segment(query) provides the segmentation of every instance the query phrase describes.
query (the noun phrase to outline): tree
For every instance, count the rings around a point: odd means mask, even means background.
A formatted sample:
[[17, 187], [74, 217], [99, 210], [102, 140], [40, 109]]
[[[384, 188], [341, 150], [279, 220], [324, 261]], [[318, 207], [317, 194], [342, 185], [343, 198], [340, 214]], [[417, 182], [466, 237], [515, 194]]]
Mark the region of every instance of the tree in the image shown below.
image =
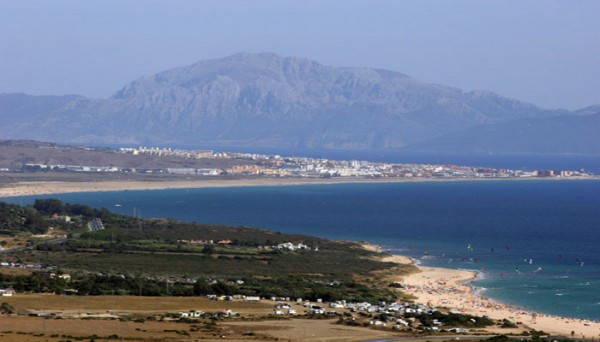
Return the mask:
[[105, 208], [101, 208], [99, 211], [97, 216], [102, 220], [105, 221], [111, 220], [112, 214], [109, 210]]
[[233, 294], [232, 288], [225, 283], [221, 281], [218, 281], [218, 282], [212, 285], [211, 287], [214, 294], [221, 295], [229, 295]]
[[42, 213], [50, 215], [55, 214], [61, 214], [61, 215], [65, 213], [65, 206], [61, 200], [55, 199], [36, 199], [33, 206], [37, 210]]
[[199, 278], [201, 279], [197, 279], [197, 280], [193, 287], [193, 293], [196, 295], [205, 295], [210, 294], [212, 293], [212, 289], [210, 285], [206, 279]]
[[0, 312], [6, 314], [11, 314], [15, 312], [15, 310], [13, 306], [6, 302], [2, 302], [4, 303], [0, 304]]
[[23, 226], [29, 231], [35, 234], [45, 233], [47, 229], [47, 223], [45, 219], [40, 215], [36, 209], [31, 207], [27, 207], [24, 212], [25, 220]]
[[66, 204], [66, 209], [70, 215], [80, 215], [84, 217], [89, 218], [94, 217], [94, 209], [88, 206], [79, 204]]
[[205, 245], [202, 250], [202, 253], [207, 255], [211, 255], [214, 254], [214, 247], [211, 245]]

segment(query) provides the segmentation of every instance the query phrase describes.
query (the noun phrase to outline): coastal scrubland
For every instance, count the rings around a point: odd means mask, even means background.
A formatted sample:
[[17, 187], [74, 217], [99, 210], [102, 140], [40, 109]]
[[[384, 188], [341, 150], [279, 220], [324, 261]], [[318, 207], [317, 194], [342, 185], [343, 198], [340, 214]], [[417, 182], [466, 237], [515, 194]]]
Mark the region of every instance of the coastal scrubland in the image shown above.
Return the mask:
[[[245, 227], [230, 227], [182, 222], [169, 219], [146, 219], [114, 214], [105, 209], [95, 209], [82, 205], [64, 204], [56, 199], [37, 200], [31, 208], [0, 203], [0, 212], [4, 217], [4, 234], [9, 236], [13, 232], [45, 233], [48, 229], [65, 232], [66, 237], [59, 239], [49, 234], [45, 239], [32, 235], [22, 247], [16, 247], [4, 254], [4, 262], [45, 266], [51, 265], [54, 273], [69, 273], [69, 283], [60, 277], [50, 278], [42, 272], [34, 272], [30, 275], [3, 275], [4, 286], [12, 286], [18, 291], [31, 291], [41, 288], [57, 293], [64, 293], [65, 289], [81, 294], [104, 294], [173, 295], [186, 296], [211, 294], [224, 295], [240, 294], [244, 295], [277, 296], [313, 299], [392, 300], [395, 295], [391, 290], [370, 284], [379, 277], [375, 272], [391, 268], [395, 264], [376, 260], [377, 253], [360, 248], [356, 243], [330, 240]], [[102, 229], [89, 232], [87, 224], [93, 218], [102, 222]], [[412, 266], [404, 266], [407, 273]]]

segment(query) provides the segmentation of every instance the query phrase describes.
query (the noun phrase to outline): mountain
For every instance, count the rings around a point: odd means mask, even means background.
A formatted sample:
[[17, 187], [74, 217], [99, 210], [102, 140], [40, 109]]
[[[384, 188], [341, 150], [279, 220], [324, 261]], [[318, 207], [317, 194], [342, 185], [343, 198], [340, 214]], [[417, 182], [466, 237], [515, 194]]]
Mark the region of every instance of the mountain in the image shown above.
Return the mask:
[[574, 111], [573, 113], [577, 115], [591, 115], [600, 113], [600, 105], [593, 105]]
[[502, 123], [473, 127], [409, 147], [410, 150], [444, 151], [449, 152], [453, 151], [472, 152], [517, 153], [527, 152], [560, 154], [567, 153], [600, 154], [600, 139], [598, 134], [600, 127], [600, 111], [595, 114], [583, 116], [565, 115], [547, 118], [532, 118], [520, 119]]
[[135, 80], [125, 86], [109, 99], [91, 99], [75, 96], [52, 97], [17, 94], [0, 94], [0, 138], [31, 139], [75, 143], [114, 144], [151, 144], [155, 145], [277, 147], [362, 149], [367, 148], [400, 148], [438, 138], [473, 127], [498, 124], [525, 118], [541, 119], [573, 114], [564, 110], [549, 110], [484, 91], [466, 92], [459, 89], [421, 82], [401, 73], [379, 69], [330, 67], [309, 60], [266, 53], [241, 53], [220, 59], [201, 61], [192, 65], [169, 70]]

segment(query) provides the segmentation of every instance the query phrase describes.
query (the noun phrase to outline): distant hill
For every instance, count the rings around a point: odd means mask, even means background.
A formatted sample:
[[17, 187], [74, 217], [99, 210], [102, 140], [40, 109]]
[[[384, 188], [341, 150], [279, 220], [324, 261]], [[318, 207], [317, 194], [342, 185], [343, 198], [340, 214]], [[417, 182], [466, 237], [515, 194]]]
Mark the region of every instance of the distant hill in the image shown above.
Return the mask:
[[141, 78], [126, 85], [109, 99], [91, 99], [75, 96], [30, 96], [22, 94], [0, 94], [0, 139], [30, 139], [72, 143], [176, 145], [195, 147], [204, 145], [219, 146], [364, 149], [399, 148], [417, 144], [482, 125], [493, 125], [526, 118], [545, 118], [574, 115], [566, 110], [547, 110], [488, 92], [465, 92], [459, 89], [421, 82], [398, 72], [364, 68], [335, 68], [304, 59], [265, 53], [255, 54], [241, 53], [220, 59], [208, 60]]
[[586, 107], [573, 112], [574, 114], [579, 115], [587, 115], [600, 114], [600, 105], [591, 105], [593, 106]]
[[110, 148], [82, 146], [71, 146], [52, 143], [24, 140], [0, 140], [0, 168], [19, 169], [25, 164], [68, 165], [90, 166], [94, 167], [113, 166], [123, 168], [161, 169], [168, 168], [228, 168], [238, 165], [255, 165], [255, 161], [249, 159], [245, 160], [224, 158], [188, 158], [184, 156], [166, 155], [161, 156], [144, 154], [135, 155], [126, 153], [120, 153]]
[[474, 127], [422, 143], [411, 146], [411, 150], [445, 151], [484, 152], [517, 153], [531, 151], [537, 153], [574, 153], [595, 154], [600, 153], [600, 113], [592, 115], [582, 116], [565, 115], [548, 118], [529, 118], [494, 124]]

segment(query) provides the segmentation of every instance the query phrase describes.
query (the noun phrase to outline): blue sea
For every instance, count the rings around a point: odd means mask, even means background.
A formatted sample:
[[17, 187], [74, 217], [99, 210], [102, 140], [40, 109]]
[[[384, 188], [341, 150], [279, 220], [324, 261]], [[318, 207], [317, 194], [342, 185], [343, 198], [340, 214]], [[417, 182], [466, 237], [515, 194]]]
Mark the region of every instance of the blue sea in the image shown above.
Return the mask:
[[550, 314], [600, 320], [600, 180], [560, 181], [477, 181], [312, 185], [129, 191], [94, 193], [79, 193], [3, 199], [12, 203], [29, 204], [37, 197], [58, 198], [66, 202], [87, 204], [126, 214], [138, 213], [146, 217], [167, 217], [197, 222], [262, 227], [278, 231], [314, 235], [333, 239], [362, 240], [382, 245], [390, 252], [412, 256], [423, 264], [480, 271], [485, 270], [474, 284], [483, 294], [499, 301]]

